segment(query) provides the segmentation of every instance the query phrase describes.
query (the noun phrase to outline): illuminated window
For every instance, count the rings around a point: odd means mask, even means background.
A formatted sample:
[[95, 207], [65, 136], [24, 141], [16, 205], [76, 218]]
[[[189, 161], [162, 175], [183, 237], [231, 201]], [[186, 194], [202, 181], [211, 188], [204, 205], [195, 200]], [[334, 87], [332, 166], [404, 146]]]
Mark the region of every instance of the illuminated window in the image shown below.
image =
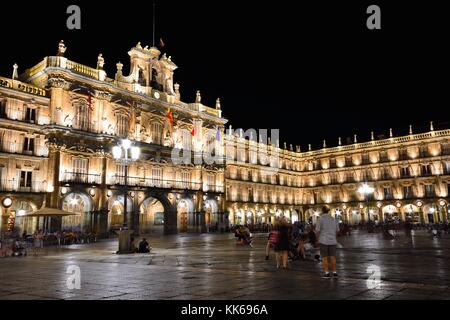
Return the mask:
[[81, 102], [76, 104], [75, 108], [74, 127], [75, 128], [81, 130], [87, 131], [89, 128], [89, 112], [87, 103], [81, 103]]
[[121, 114], [117, 115], [117, 135], [121, 137], [127, 137], [128, 133], [129, 119], [127, 115], [126, 115]]
[[152, 142], [156, 144], [161, 144], [162, 131], [162, 127], [160, 123], [154, 122], [151, 126], [152, 138]]
[[25, 121], [27, 121], [31, 123], [35, 123], [36, 121], [36, 109], [34, 108], [26, 107], [25, 112]]
[[32, 153], [33, 151], [34, 153], [34, 140], [35, 139], [26, 137], [24, 138], [23, 151]]

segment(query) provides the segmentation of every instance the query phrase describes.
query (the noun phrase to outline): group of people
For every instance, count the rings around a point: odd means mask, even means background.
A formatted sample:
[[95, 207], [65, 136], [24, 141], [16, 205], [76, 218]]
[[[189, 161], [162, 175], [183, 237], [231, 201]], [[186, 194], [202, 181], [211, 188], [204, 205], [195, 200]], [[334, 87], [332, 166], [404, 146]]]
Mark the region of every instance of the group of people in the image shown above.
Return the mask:
[[[315, 229], [311, 224], [303, 228], [290, 225], [282, 220], [273, 230], [269, 232], [268, 241], [266, 247], [266, 260], [269, 260], [270, 252], [272, 248], [275, 252], [277, 269], [282, 268], [287, 270], [289, 258], [294, 259], [300, 258], [305, 259], [307, 255], [311, 255], [315, 260], [319, 261], [322, 259], [324, 271], [324, 278], [338, 277], [336, 266], [336, 257], [337, 235], [341, 232], [339, 224], [329, 213], [329, 207], [322, 207], [322, 213], [316, 224]], [[316, 252], [319, 246], [320, 255]]]

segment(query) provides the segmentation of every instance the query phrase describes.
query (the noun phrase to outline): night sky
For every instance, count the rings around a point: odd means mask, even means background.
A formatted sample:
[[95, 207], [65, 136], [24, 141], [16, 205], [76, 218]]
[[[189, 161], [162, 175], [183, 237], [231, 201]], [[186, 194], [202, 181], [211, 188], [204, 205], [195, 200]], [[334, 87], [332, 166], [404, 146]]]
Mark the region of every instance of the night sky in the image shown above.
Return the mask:
[[[447, 12], [438, 1], [413, 4], [409, 1], [371, 2], [357, 1], [161, 1], [157, 2], [156, 39], [162, 38], [166, 45], [163, 50], [179, 67], [175, 74], [175, 82], [179, 82], [183, 102], [194, 102], [196, 89], [201, 90], [203, 103], [213, 107], [217, 97], [221, 97], [223, 114], [235, 128], [280, 128], [281, 141], [301, 146], [304, 151], [310, 142], [314, 149], [320, 148], [325, 138], [329, 147], [337, 145], [338, 135], [344, 141], [357, 132], [359, 141], [369, 140], [372, 129], [378, 135], [388, 135], [390, 127], [394, 128], [394, 135], [406, 134], [411, 123], [417, 131], [425, 131], [430, 120], [435, 121], [435, 128], [449, 128], [449, 29]], [[124, 64], [124, 73], [128, 75], [129, 65], [128, 50], [140, 40], [143, 46], [152, 44], [152, 1], [130, 1], [120, 4], [98, 1], [74, 1], [50, 1], [31, 4], [18, 1], [0, 4], [2, 33], [0, 76], [11, 77], [13, 63], [18, 62], [20, 73], [39, 62], [43, 57], [55, 54], [59, 40], [64, 39], [67, 47], [66, 56], [71, 60], [95, 67], [98, 53], [102, 52], [106, 62], [105, 68], [109, 77], [114, 77], [118, 60]], [[382, 30], [368, 30], [366, 26], [366, 7], [371, 4], [379, 4], [382, 12]], [[69, 4], [78, 4], [82, 11], [82, 30], [71, 30], [66, 29], [66, 9]]]

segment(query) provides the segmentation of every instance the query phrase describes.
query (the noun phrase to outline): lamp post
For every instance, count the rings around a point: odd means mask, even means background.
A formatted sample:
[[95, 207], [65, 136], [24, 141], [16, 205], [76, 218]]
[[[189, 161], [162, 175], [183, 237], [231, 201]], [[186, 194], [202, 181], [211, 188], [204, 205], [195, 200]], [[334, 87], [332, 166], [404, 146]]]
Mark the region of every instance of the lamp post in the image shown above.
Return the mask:
[[363, 185], [358, 188], [358, 192], [364, 195], [366, 203], [367, 209], [367, 213], [369, 221], [371, 220], [370, 218], [370, 214], [368, 204], [368, 195], [373, 194], [375, 190], [374, 188], [370, 186], [366, 183], [363, 184]]
[[134, 248], [131, 248], [131, 235], [133, 232], [133, 230], [128, 230], [128, 218], [127, 205], [128, 191], [127, 187], [128, 183], [128, 167], [129, 163], [138, 159], [140, 154], [140, 150], [139, 147], [133, 146], [129, 139], [125, 139], [121, 141], [120, 145], [115, 146], [112, 148], [112, 152], [114, 159], [123, 163], [125, 167], [124, 174], [124, 219], [122, 228], [119, 232], [119, 251], [116, 253], [131, 253]]

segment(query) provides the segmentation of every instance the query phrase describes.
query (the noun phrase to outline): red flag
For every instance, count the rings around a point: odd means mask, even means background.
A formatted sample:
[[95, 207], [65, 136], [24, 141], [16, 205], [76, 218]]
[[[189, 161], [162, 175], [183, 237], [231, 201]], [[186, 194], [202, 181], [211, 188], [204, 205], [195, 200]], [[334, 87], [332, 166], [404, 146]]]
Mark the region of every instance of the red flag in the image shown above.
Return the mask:
[[92, 101], [92, 97], [90, 93], [88, 95], [88, 107], [90, 111], [93, 111]]
[[173, 119], [170, 107], [168, 110], [167, 117], [171, 125], [173, 125]]
[[164, 43], [162, 38], [160, 38], [160, 40], [159, 44], [161, 48], [164, 48], [165, 47], [165, 43]]
[[196, 132], [195, 130], [195, 126], [194, 126], [191, 132], [191, 135], [194, 136], [195, 136]]

